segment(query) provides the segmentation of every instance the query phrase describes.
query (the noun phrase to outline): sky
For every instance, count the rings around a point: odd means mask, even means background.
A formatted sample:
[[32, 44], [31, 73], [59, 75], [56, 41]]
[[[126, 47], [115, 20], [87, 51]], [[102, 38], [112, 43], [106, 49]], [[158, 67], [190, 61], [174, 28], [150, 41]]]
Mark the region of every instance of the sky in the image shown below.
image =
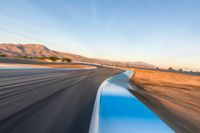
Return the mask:
[[88, 57], [92, 57], [112, 60], [127, 61], [141, 61], [153, 64], [160, 67], [170, 67], [200, 69], [200, 1], [198, 0], [0, 0], [0, 43], [32, 43], [43, 44], [51, 49], [66, 52], [83, 55]]

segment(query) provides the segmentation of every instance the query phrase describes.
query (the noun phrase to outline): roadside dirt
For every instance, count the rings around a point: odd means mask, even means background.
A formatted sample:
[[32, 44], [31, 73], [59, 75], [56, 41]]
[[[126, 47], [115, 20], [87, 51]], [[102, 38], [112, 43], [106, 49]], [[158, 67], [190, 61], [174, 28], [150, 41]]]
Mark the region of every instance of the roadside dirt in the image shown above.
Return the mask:
[[6, 67], [10, 68], [14, 67], [12, 68], [22, 68], [20, 67], [24, 68], [22, 67], [35, 68], [81, 68], [86, 69], [95, 68], [95, 67], [87, 65], [75, 64], [55, 64], [57, 63], [53, 64], [54, 63], [50, 64], [25, 64], [9, 63], [0, 63], [0, 68], [6, 68]]
[[160, 71], [135, 69], [135, 74], [132, 78], [133, 83], [139, 88], [131, 92], [157, 114], [177, 132], [180, 133], [200, 133], [200, 76], [196, 76], [184, 74], [175, 73], [171, 72], [162, 72]]

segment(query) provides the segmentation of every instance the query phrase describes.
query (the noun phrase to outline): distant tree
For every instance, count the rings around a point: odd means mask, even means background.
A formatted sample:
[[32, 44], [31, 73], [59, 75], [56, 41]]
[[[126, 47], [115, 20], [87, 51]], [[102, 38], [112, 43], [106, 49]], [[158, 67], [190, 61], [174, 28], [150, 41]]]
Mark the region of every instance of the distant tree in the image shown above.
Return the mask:
[[157, 67], [155, 68], [158, 70], [161, 68]]
[[169, 67], [168, 70], [170, 70], [170, 71], [174, 69], [171, 67]]
[[181, 72], [184, 70], [180, 69], [178, 70]]
[[62, 58], [62, 60], [61, 58], [62, 62], [71, 62], [73, 60], [69, 58]]
[[59, 58], [55, 56], [52, 56], [48, 58], [53, 62], [56, 62]]

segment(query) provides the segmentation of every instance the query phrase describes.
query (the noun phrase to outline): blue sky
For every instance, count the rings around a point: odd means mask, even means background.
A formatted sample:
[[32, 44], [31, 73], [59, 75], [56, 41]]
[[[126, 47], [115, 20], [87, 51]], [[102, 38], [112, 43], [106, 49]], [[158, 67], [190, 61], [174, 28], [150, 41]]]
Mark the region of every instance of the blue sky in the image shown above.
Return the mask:
[[79, 54], [91, 57], [103, 58], [105, 59], [127, 61], [144, 61], [158, 66], [165, 67], [169, 66], [187, 68], [200, 68], [200, 1], [198, 0], [0, 0], [0, 42], [23, 43], [37, 43], [44, 44], [51, 49]]

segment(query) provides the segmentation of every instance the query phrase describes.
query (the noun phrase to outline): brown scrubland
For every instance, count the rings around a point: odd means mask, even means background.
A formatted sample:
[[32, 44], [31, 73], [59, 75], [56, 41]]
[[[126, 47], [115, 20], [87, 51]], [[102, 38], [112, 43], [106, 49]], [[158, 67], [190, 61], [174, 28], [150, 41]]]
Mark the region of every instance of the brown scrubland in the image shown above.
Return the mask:
[[135, 69], [135, 74], [132, 78], [133, 83], [138, 87], [131, 92], [137, 97], [152, 110], [159, 116], [170, 126], [177, 132], [184, 133], [200, 133], [200, 76], [196, 76], [187, 74], [183, 74], [174, 72], [165, 72], [157, 70], [149, 70]]

